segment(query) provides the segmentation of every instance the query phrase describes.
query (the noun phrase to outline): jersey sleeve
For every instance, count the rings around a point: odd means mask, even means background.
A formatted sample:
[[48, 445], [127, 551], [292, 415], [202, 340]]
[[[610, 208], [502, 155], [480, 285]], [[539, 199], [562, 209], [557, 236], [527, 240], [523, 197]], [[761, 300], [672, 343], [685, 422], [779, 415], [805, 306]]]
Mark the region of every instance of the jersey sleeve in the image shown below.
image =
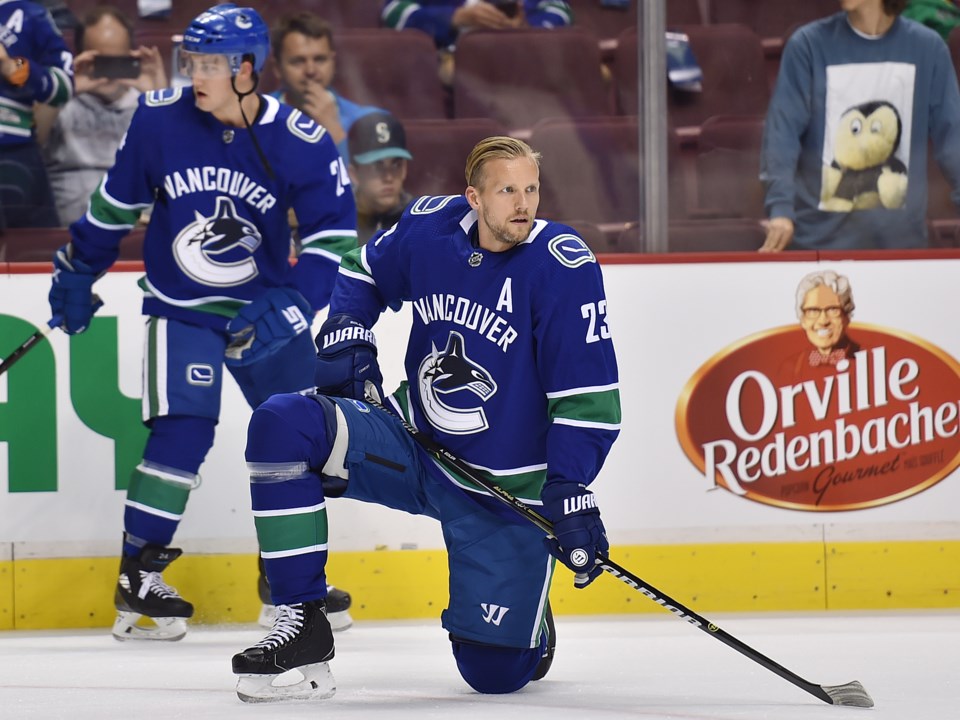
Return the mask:
[[451, 2], [427, 7], [411, 0], [385, 0], [381, 15], [381, 22], [385, 27], [401, 30], [411, 28], [419, 30], [432, 36], [437, 47], [446, 47], [456, 41], [457, 30], [452, 23], [453, 14], [461, 3]]
[[151, 127], [162, 121], [162, 114], [156, 103], [169, 101], [171, 94], [180, 90], [167, 89], [147, 93], [140, 98], [140, 103], [120, 144], [113, 167], [109, 170], [91, 196], [88, 211], [69, 227], [75, 254], [98, 272], [108, 268], [116, 259], [120, 242], [138, 222], [141, 212], [152, 204], [155, 198], [148, 172], [148, 158], [154, 151], [150, 149]]
[[403, 302], [410, 299], [409, 271], [410, 263], [408, 238], [414, 231], [415, 221], [408, 208], [396, 225], [345, 256], [341, 264], [330, 305], [330, 314], [347, 313], [357, 318], [369, 328], [373, 326], [383, 311], [388, 307], [398, 311]]
[[34, 101], [57, 107], [64, 105], [73, 94], [73, 58], [47, 9], [35, 6], [35, 10], [30, 13], [29, 20], [34, 37], [35, 47], [34, 56], [27, 58], [30, 62], [29, 75], [25, 87]]
[[569, 3], [562, 0], [526, 0], [525, 6], [526, 17], [530, 26], [547, 28], [566, 27], [573, 23], [574, 16], [573, 11]]
[[796, 177], [801, 150], [801, 141], [811, 117], [812, 63], [809, 41], [805, 32], [801, 29], [787, 41], [773, 95], [767, 111], [762, 141], [760, 178], [766, 189], [765, 206], [768, 217], [785, 217], [795, 220]]
[[301, 253], [292, 275], [292, 281], [316, 311], [327, 305], [342, 257], [349, 251], [357, 247], [356, 208], [347, 170], [329, 134], [306, 115], [294, 109], [285, 121], [293, 137], [288, 162], [294, 166], [291, 205], [297, 217], [301, 244]]
[[607, 320], [607, 305], [600, 268], [594, 255], [579, 237], [571, 233], [562, 233], [549, 240], [550, 258], [546, 261], [534, 319], [535, 336], [538, 350], [538, 372], [547, 397], [550, 423], [547, 436], [547, 480], [573, 480], [588, 486], [599, 472], [612, 445], [619, 433], [621, 416], [617, 365], [614, 348]]

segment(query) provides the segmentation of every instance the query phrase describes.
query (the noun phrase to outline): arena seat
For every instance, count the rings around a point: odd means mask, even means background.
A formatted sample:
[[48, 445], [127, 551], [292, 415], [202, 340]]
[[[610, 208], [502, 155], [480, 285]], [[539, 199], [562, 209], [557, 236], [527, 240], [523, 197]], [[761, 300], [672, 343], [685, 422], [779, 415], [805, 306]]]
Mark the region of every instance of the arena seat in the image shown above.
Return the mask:
[[790, 28], [800, 23], [806, 23], [839, 12], [840, 8], [837, 0], [804, 0], [800, 2], [772, 2], [768, 0], [715, 0], [710, 3], [709, 16], [711, 24], [722, 24], [735, 23], [745, 25], [762, 38], [780, 38], [785, 36]]
[[702, 92], [690, 92], [668, 87], [668, 119], [675, 128], [698, 127], [708, 118], [717, 115], [765, 115], [769, 94], [763, 50], [758, 36], [744, 25], [716, 25], [711, 26], [686, 26], [677, 29], [688, 35], [692, 50], [703, 72]]
[[575, 28], [537, 29], [506, 31], [476, 31], [468, 33], [458, 41], [455, 53], [455, 69], [453, 87], [454, 116], [459, 118], [484, 117], [496, 120], [512, 131], [528, 130], [543, 117], [585, 117], [610, 114], [611, 108], [601, 70], [600, 53], [595, 35]]
[[702, 125], [697, 145], [696, 164], [696, 209], [691, 212], [695, 215], [760, 218], [764, 216], [764, 188], [759, 179], [761, 147], [764, 123], [764, 116], [723, 116], [709, 117]]
[[541, 195], [540, 216], [549, 219], [578, 218], [603, 225], [635, 221], [639, 218], [640, 188], [640, 157], [638, 119], [632, 116], [572, 119], [552, 118], [533, 126], [530, 138], [531, 147], [542, 153], [541, 168]]
[[414, 159], [408, 162], [408, 173], [404, 188], [415, 195], [446, 195], [463, 193], [466, 186], [464, 171], [465, 160], [475, 144], [485, 137], [505, 134], [505, 129], [493, 119], [422, 119], [404, 121], [408, 148]]
[[336, 35], [337, 65], [333, 86], [347, 98], [360, 104], [377, 106], [388, 110], [401, 119], [428, 118], [443, 118], [447, 116], [443, 89], [437, 71], [437, 55], [435, 46], [429, 36], [416, 30], [399, 31], [384, 28], [373, 30], [342, 31]]

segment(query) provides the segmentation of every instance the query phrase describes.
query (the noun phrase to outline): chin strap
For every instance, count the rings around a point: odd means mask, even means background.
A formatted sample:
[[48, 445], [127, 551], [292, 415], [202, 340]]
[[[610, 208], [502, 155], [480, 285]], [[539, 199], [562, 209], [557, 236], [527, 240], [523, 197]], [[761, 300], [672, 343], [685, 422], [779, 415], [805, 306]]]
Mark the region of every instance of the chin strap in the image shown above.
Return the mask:
[[259, 82], [259, 74], [254, 70], [252, 74], [253, 84], [251, 90], [244, 92], [240, 92], [237, 88], [235, 80], [235, 76], [231, 76], [231, 85], [234, 92], [237, 96], [240, 107], [240, 111], [246, 127], [249, 132], [259, 158], [268, 176], [271, 180], [275, 180], [275, 175], [270, 164], [257, 139], [252, 126], [245, 113], [242, 103], [245, 97], [255, 93]]

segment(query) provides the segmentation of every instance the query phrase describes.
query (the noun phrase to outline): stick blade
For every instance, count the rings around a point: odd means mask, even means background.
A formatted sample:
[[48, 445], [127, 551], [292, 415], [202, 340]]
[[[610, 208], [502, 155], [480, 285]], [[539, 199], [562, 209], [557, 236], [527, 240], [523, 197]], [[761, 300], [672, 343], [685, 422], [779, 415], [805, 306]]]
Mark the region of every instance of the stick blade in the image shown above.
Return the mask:
[[831, 686], [821, 686], [821, 689], [829, 696], [831, 704], [836, 705], [852, 706], [869, 708], [874, 706], [873, 700], [858, 681], [854, 681], [843, 685]]

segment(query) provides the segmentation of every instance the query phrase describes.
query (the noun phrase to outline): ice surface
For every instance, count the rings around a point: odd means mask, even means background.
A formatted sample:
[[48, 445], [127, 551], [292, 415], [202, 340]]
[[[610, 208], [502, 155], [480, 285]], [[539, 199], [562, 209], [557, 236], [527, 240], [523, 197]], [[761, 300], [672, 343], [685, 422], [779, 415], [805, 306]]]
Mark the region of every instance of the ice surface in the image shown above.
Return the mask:
[[726, 631], [807, 680], [826, 686], [860, 680], [877, 705], [872, 709], [829, 706], [672, 615], [589, 618], [557, 616], [558, 652], [549, 676], [513, 695], [483, 696], [474, 693], [458, 676], [446, 636], [438, 622], [360, 622], [337, 636], [337, 656], [331, 664], [339, 688], [333, 699], [303, 703], [248, 706], [238, 700], [229, 661], [234, 653], [258, 641], [265, 632], [255, 626], [194, 627], [180, 643], [116, 642], [108, 631], [0, 632], [0, 718], [14, 720], [173, 720], [234, 720], [250, 718], [353, 718], [542, 720], [635, 718], [645, 720], [822, 720], [868, 718], [875, 720], [943, 720], [960, 716], [960, 612], [924, 612], [708, 616]]

